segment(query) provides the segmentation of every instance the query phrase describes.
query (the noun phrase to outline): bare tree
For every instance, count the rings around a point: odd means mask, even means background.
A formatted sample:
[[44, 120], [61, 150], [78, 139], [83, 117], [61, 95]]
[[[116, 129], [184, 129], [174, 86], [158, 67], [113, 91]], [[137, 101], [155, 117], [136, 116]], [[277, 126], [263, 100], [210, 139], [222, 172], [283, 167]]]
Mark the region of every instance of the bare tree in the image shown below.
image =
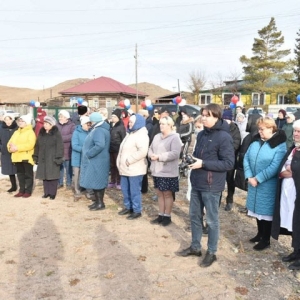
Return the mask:
[[213, 79], [210, 83], [211, 89], [211, 93], [221, 99], [222, 99], [222, 95], [224, 88], [224, 76], [219, 72], [214, 75], [214, 81]]
[[199, 103], [199, 94], [200, 92], [204, 87], [206, 83], [206, 76], [204, 72], [198, 71], [194, 71], [190, 73], [189, 74], [189, 78], [187, 84], [188, 89], [191, 91], [194, 97], [194, 104], [198, 105]]

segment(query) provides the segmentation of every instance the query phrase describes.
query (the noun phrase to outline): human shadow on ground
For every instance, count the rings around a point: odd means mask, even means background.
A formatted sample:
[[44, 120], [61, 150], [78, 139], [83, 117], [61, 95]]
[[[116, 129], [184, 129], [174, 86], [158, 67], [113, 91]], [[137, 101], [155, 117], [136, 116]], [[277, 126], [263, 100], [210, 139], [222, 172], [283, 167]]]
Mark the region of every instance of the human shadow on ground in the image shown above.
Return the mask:
[[99, 225], [96, 229], [96, 239], [94, 243], [95, 255], [97, 255], [98, 270], [99, 274], [98, 281], [98, 287], [101, 294], [98, 295], [99, 299], [152, 299], [147, 294], [146, 288], [150, 286], [151, 283], [148, 277], [148, 273], [143, 265], [143, 261], [146, 260], [146, 257], [140, 256], [135, 256], [127, 247], [122, 244], [122, 239], [114, 233], [107, 231], [104, 225]]
[[24, 234], [20, 242], [19, 258], [17, 280], [15, 292], [15, 299], [22, 299], [26, 300], [31, 299], [40, 299], [44, 298], [59, 299], [66, 299], [60, 278], [59, 261], [63, 259], [63, 255], [64, 253], [60, 235], [54, 223], [46, 215], [41, 215], [36, 221], [32, 229], [28, 232]]

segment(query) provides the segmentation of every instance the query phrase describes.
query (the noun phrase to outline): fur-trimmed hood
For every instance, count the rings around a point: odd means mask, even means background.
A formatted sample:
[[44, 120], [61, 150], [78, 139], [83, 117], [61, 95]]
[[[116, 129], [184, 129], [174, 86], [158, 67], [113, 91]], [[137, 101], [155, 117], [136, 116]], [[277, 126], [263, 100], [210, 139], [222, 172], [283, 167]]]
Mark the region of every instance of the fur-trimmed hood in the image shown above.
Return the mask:
[[[286, 135], [284, 131], [280, 129], [268, 140], [264, 142], [268, 143], [269, 143], [270, 147], [273, 148], [277, 147], [280, 144], [286, 142]], [[258, 141], [263, 142], [261, 139], [259, 134], [257, 134], [253, 137], [253, 141]]]

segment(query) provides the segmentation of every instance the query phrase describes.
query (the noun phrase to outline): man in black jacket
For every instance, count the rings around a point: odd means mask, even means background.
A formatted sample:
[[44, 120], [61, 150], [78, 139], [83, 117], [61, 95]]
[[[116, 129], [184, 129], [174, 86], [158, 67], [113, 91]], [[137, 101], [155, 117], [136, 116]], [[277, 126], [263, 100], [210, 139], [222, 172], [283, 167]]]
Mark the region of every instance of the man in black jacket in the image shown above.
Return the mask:
[[191, 171], [191, 183], [192, 187], [190, 203], [190, 214], [192, 238], [191, 246], [179, 252], [178, 255], [186, 257], [191, 255], [198, 256], [202, 256], [201, 247], [203, 210], [205, 206], [206, 212], [206, 221], [208, 228], [208, 249], [205, 257], [200, 264], [201, 267], [209, 267], [216, 259], [216, 255], [219, 236], [219, 202], [221, 194], [225, 187], [226, 173], [234, 168], [235, 157], [232, 138], [229, 133], [229, 126], [227, 122], [222, 119], [222, 111], [219, 105], [212, 103], [203, 108], [202, 113], [202, 121], [205, 129], [197, 135], [197, 143], [193, 155], [195, 159], [194, 163], [190, 165]]
[[[235, 168], [231, 169], [233, 170], [227, 171], [226, 179], [227, 187], [227, 193], [225, 211], [231, 211], [233, 208], [233, 197], [235, 190], [234, 176], [235, 172]], [[223, 113], [223, 119], [229, 124], [230, 130], [230, 134], [233, 140], [233, 144], [235, 153], [235, 162], [237, 159], [237, 155], [240, 147], [241, 141], [241, 137], [239, 129], [236, 123], [233, 122], [227, 115]]]

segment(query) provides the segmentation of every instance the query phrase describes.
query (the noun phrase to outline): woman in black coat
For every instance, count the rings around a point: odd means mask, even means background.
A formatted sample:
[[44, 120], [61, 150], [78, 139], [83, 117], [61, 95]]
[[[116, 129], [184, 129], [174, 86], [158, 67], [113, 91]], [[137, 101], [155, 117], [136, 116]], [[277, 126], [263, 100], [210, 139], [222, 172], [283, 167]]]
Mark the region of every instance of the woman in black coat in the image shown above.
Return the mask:
[[[289, 269], [294, 270], [300, 270], [300, 179], [299, 181], [300, 175], [300, 120], [296, 120], [293, 125], [294, 131], [293, 135], [294, 139], [294, 144], [288, 151], [283, 159], [279, 169], [280, 171], [279, 177], [279, 181], [277, 185], [277, 194], [274, 211], [272, 229], [272, 237], [277, 240], [280, 234], [285, 234], [292, 235], [292, 246], [294, 250], [290, 255], [282, 257], [282, 261], [287, 262], [294, 262], [289, 265]], [[294, 208], [292, 222], [292, 233], [284, 228], [281, 228], [281, 212], [284, 212], [281, 209], [281, 193], [282, 179], [292, 177], [294, 182], [296, 195], [295, 196], [295, 200], [291, 198], [291, 192], [289, 189], [289, 194], [288, 201], [294, 201]], [[283, 167], [288, 159], [290, 162], [290, 166], [283, 169]]]
[[18, 128], [17, 124], [13, 115], [7, 114], [5, 116], [4, 114], [3, 122], [1, 122], [0, 131], [0, 141], [1, 163], [1, 173], [4, 175], [9, 175], [10, 180], [11, 184], [11, 188], [6, 192], [13, 192], [17, 190], [16, 177], [15, 175], [17, 172], [15, 165], [12, 162], [11, 157], [11, 153], [7, 151], [9, 150], [7, 148], [7, 144], [13, 134]]
[[50, 116], [46, 116], [44, 120], [44, 125], [39, 134], [37, 140], [34, 151], [33, 158], [36, 164], [38, 165], [36, 174], [36, 178], [43, 180], [44, 192], [42, 198], [46, 198], [55, 199], [56, 194], [57, 192], [58, 182], [60, 175], [60, 167], [63, 162], [64, 152], [63, 142], [61, 134], [56, 125], [56, 120]]

